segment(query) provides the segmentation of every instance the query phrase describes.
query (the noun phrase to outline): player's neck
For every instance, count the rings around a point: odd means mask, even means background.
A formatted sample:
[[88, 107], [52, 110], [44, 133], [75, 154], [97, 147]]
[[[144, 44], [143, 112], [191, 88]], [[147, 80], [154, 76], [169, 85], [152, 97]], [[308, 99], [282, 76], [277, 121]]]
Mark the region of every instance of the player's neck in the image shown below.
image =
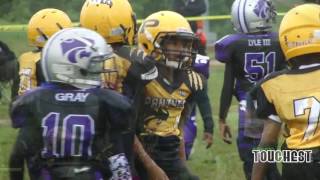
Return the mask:
[[164, 65], [160, 65], [158, 68], [159, 72], [169, 81], [172, 83], [173, 81], [174, 83], [174, 75], [175, 69], [167, 67]]

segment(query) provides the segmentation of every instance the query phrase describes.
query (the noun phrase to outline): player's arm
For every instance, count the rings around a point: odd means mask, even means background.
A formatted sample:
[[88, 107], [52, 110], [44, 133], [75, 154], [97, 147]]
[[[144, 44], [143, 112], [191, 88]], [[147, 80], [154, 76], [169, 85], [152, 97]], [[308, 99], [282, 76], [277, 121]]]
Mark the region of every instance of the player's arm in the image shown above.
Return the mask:
[[9, 47], [4, 43], [0, 41], [0, 65], [2, 65], [6, 62], [10, 61], [15, 60], [16, 57], [13, 51], [11, 51]]
[[35, 97], [33, 92], [28, 93], [30, 94], [26, 94], [18, 97], [15, 101], [11, 102], [9, 109], [9, 114], [12, 122], [12, 126], [15, 128], [20, 128], [24, 126], [26, 124], [28, 117], [32, 116], [32, 111], [30, 108], [34, 107], [33, 105], [33, 101]]
[[12, 180], [23, 180], [24, 172], [24, 162], [26, 149], [25, 148], [26, 146], [23, 140], [23, 137], [19, 131], [16, 141], [12, 149], [9, 160], [10, 178]]
[[114, 52], [118, 55], [124, 58], [129, 60], [132, 64], [130, 68], [128, 73], [129, 73], [134, 76], [137, 80], [141, 80], [146, 81], [154, 79], [158, 76], [158, 71], [155, 65], [155, 60], [150, 56], [146, 55], [143, 51], [138, 48], [132, 48], [128, 46], [117, 46], [115, 47], [114, 48]]
[[19, 72], [19, 64], [20, 63], [16, 62], [16, 71], [14, 73], [13, 83], [11, 89], [11, 101], [13, 101], [17, 98], [18, 94], [20, 81]]
[[169, 179], [165, 173], [151, 158], [144, 149], [139, 139], [135, 135], [134, 141], [134, 145], [133, 150], [135, 154], [144, 166], [148, 172], [149, 177], [150, 179], [165, 180], [169, 180]]
[[[256, 90], [257, 102], [257, 107], [256, 112], [257, 116], [263, 120], [264, 120], [264, 127], [260, 143], [257, 150], [262, 149], [276, 149], [277, 147], [277, 142], [278, 138], [281, 128], [281, 122], [276, 114], [276, 111], [274, 106], [267, 99], [264, 93], [260, 87], [259, 86]], [[264, 176], [266, 172], [268, 165], [267, 163], [258, 162], [253, 164], [252, 180], [259, 180], [264, 179]]]
[[[264, 120], [264, 127], [261, 140], [259, 146], [258, 145], [258, 150], [261, 149], [268, 149], [268, 150], [272, 149], [276, 149], [277, 145], [277, 141], [281, 128], [281, 124], [278, 123], [268, 118]], [[260, 180], [264, 179], [268, 165], [267, 163], [257, 162], [258, 163], [254, 163], [253, 168], [252, 176], [252, 180]]]
[[194, 98], [199, 109], [204, 125], [204, 133], [203, 138], [207, 143], [207, 148], [209, 148], [212, 144], [213, 138], [214, 120], [213, 122], [212, 108], [208, 94], [207, 82], [206, 79], [201, 76], [200, 75], [201, 78], [199, 84], [201, 84], [199, 89], [198, 90], [195, 86], [196, 90], [195, 93]]
[[229, 144], [231, 144], [231, 138], [232, 136], [229, 125], [227, 124], [226, 120], [230, 106], [231, 105], [234, 88], [234, 84], [235, 80], [234, 74], [231, 62], [227, 62], [225, 65], [224, 79], [223, 86], [221, 91], [220, 100], [219, 120], [219, 124], [220, 134], [223, 139], [223, 141]]
[[[130, 119], [131, 109], [131, 105], [128, 99], [124, 96], [112, 90], [108, 89], [96, 89], [100, 94], [97, 95], [101, 98], [103, 106], [104, 104], [105, 119], [102, 119], [102, 121], [98, 121], [100, 124], [105, 124], [105, 129], [100, 129], [100, 134], [96, 134], [96, 139], [94, 145], [99, 152], [97, 153], [96, 158], [98, 161], [107, 162], [109, 166], [105, 163], [100, 166], [104, 174], [111, 172], [112, 179], [132, 179], [129, 162], [126, 156], [123, 144], [125, 143], [123, 139], [122, 132], [127, 129]], [[101, 125], [96, 126], [100, 128]], [[104, 141], [101, 143], [102, 139]]]
[[33, 117], [33, 114], [30, 108], [34, 107], [33, 101], [34, 99], [34, 95], [31, 91], [30, 94], [23, 95], [19, 97], [14, 101], [10, 105], [10, 115], [12, 122], [12, 126], [15, 128], [21, 128], [18, 135], [14, 146], [11, 153], [9, 161], [9, 168], [11, 169], [10, 174], [10, 178], [16, 180], [23, 179], [24, 171], [24, 160], [31, 157], [35, 154], [32, 149], [38, 147], [37, 145], [32, 143], [36, 143], [39, 141], [34, 141], [34, 138], [32, 138], [32, 141], [28, 140], [32, 134], [33, 130], [28, 124], [29, 117]]
[[[17, 80], [18, 72], [17, 72], [19, 68], [18, 68], [15, 54], [14, 53], [6, 44], [0, 41], [0, 66], [2, 66], [6, 64], [4, 63], [11, 62], [13, 63], [13, 68], [7, 69], [14, 72], [8, 72], [13, 75], [12, 80], [13, 78], [13, 84], [11, 90], [11, 99], [14, 99], [17, 94], [18, 89], [17, 91], [18, 86], [16, 80]], [[0, 93], [0, 99], [1, 97], [1, 91]]]
[[179, 156], [183, 163], [184, 162], [186, 161], [185, 143], [183, 137], [180, 141], [179, 152]]

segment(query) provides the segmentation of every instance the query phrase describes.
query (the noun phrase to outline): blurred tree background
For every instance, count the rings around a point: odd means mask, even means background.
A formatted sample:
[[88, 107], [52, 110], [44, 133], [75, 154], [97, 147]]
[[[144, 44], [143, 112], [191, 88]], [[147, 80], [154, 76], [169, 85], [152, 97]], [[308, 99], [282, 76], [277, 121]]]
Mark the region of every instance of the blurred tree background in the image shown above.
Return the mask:
[[[78, 22], [79, 18], [79, 14], [82, 6], [85, 0], [18, 0], [0, 0], [0, 24], [24, 24], [28, 23], [29, 18], [37, 11], [43, 8], [55, 8], [60, 9], [68, 13], [68, 14], [74, 22]], [[171, 5], [174, 0], [161, 0], [157, 1], [153, 0], [129, 0], [131, 3], [136, 14], [139, 19], [144, 18], [148, 15], [154, 12], [161, 10], [166, 10], [171, 9]], [[228, 15], [230, 12], [230, 8], [233, 0], [207, 0], [208, 8], [207, 15]], [[229, 20], [219, 20], [217, 21], [209, 21], [207, 30], [211, 32], [215, 32], [219, 38], [225, 35], [233, 32], [231, 24]], [[284, 12], [300, 2], [301, 4], [301, 0], [272, 0], [276, 5], [278, 12]], [[318, 1], [316, 0], [304, 0], [309, 2], [312, 1]]]

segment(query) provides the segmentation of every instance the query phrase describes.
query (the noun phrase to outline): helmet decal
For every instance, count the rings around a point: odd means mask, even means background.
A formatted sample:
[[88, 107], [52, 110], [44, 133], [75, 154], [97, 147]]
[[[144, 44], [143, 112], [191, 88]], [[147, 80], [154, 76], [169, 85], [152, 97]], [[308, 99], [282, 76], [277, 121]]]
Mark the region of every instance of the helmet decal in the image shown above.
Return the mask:
[[272, 27], [272, 23], [274, 23], [275, 22], [276, 12], [275, 8], [270, 0], [235, 0], [232, 6], [231, 15], [231, 20], [235, 30], [241, 33], [251, 33], [265, 31], [271, 31]]
[[253, 10], [255, 14], [259, 17], [260, 17], [264, 19], [269, 19], [270, 17], [270, 12], [269, 14], [270, 8], [266, 0], [259, 0], [255, 6], [254, 10]]
[[94, 45], [94, 41], [92, 39], [84, 38], [76, 38], [78, 39], [73, 38], [72, 39], [68, 39], [63, 41], [61, 44], [62, 52], [64, 56], [67, 56], [67, 59], [72, 63], [77, 63], [78, 60], [89, 59], [92, 53], [90, 52], [92, 51], [88, 51], [88, 48], [90, 48]]
[[38, 47], [43, 47], [44, 45], [51, 36], [60, 30], [65, 28], [69, 28], [73, 26], [71, 20], [68, 15], [64, 12], [58, 9], [48, 8], [44, 8], [46, 9], [42, 9], [37, 12], [30, 18], [27, 29], [28, 33], [28, 38], [30, 45]]
[[111, 8], [113, 5], [113, 4], [112, 0], [91, 0], [92, 3], [101, 4], [106, 4], [107, 5]]
[[111, 59], [113, 54], [113, 50], [106, 42], [103, 37], [96, 32], [85, 28], [66, 28], [54, 34], [45, 45], [42, 51], [42, 56], [40, 62], [46, 82], [59, 82], [68, 84], [78, 88], [91, 88], [101, 86], [101, 73], [105, 73], [103, 66], [106, 60]]
[[86, 0], [82, 7], [80, 15], [80, 21], [81, 27], [84, 27], [96, 31], [106, 39], [108, 43], [121, 43], [131, 45], [135, 44], [134, 37], [135, 39], [136, 20], [134, 17], [134, 13], [130, 4], [129, 0]]

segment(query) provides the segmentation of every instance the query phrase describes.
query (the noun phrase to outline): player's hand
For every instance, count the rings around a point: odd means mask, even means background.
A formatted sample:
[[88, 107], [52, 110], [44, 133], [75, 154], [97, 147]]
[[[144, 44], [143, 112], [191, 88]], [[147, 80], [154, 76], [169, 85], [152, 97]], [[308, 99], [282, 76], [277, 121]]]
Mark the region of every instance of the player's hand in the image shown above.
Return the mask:
[[213, 142], [213, 135], [211, 133], [205, 132], [204, 131], [203, 138], [203, 139], [207, 144], [206, 148], [208, 148], [206, 149], [210, 148]]
[[147, 172], [148, 172], [149, 179], [156, 180], [169, 180], [169, 179], [166, 174], [159, 166], [154, 163], [150, 164], [147, 168]]
[[223, 141], [228, 144], [231, 144], [232, 142], [231, 140], [232, 136], [230, 128], [228, 124], [227, 124], [223, 121], [219, 121], [219, 125], [220, 133], [221, 136]]

